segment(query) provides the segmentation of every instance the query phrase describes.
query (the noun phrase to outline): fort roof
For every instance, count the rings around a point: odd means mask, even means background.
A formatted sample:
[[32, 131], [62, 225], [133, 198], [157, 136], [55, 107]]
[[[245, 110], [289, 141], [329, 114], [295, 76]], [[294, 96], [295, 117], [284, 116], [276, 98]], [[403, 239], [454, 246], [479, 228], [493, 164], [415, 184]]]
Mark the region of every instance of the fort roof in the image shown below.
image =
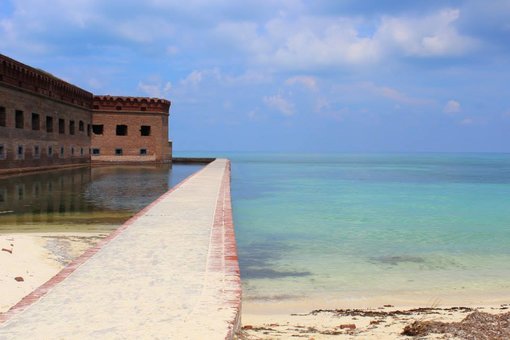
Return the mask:
[[58, 78], [47, 72], [31, 67], [4, 55], [0, 54], [0, 83], [5, 84], [33, 92], [54, 99], [85, 107], [90, 108], [92, 104], [93, 95], [89, 92]]

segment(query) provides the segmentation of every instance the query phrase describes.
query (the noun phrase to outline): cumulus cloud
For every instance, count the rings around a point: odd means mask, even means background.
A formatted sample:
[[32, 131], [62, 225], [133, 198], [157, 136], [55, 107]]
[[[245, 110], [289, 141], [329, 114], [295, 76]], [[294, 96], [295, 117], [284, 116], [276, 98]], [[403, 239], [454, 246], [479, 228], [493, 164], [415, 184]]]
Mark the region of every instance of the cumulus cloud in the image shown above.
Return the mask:
[[288, 78], [285, 82], [286, 85], [301, 85], [309, 89], [309, 90], [316, 91], [318, 90], [317, 84], [317, 80], [315, 77], [309, 76], [293, 76], [295, 77]]
[[449, 100], [445, 105], [443, 109], [443, 112], [449, 114], [455, 114], [461, 112], [461, 105], [458, 101], [454, 100]]
[[461, 55], [473, 49], [477, 45], [476, 40], [470, 37], [461, 35], [455, 25], [460, 16], [460, 9], [445, 9], [431, 15], [423, 17], [412, 18], [406, 17], [385, 17], [374, 37], [382, 45], [389, 49], [393, 48], [408, 56], [428, 57], [445, 56], [454, 56]]
[[171, 82], [167, 82], [163, 84], [158, 81], [154, 81], [156, 82], [139, 82], [138, 86], [138, 90], [150, 97], [157, 97], [159, 98], [168, 97], [170, 92], [172, 88], [172, 86]]
[[263, 102], [269, 107], [277, 110], [281, 112], [283, 115], [288, 116], [292, 116], [294, 113], [294, 107], [292, 103], [285, 99], [282, 95], [278, 94], [279, 95], [270, 96], [266, 96], [263, 98]]
[[351, 99], [355, 98], [361, 100], [365, 100], [368, 98], [381, 98], [400, 104], [419, 106], [425, 106], [433, 103], [433, 101], [429, 99], [412, 96], [396, 88], [388, 86], [376, 84], [376, 83], [368, 81], [360, 82], [337, 85], [333, 88], [335, 93], [347, 96]]
[[460, 9], [443, 9], [424, 16], [383, 16], [375, 25], [371, 34], [367, 34], [364, 27], [368, 24], [366, 20], [350, 17], [318, 17], [310, 15], [302, 15], [297, 18], [285, 16], [273, 18], [264, 23], [230, 21], [221, 23], [216, 29], [217, 34], [249, 52], [256, 62], [289, 68], [304, 69], [329, 66], [341, 66], [375, 64], [389, 58], [400, 57], [417, 57], [421, 58], [462, 56], [479, 46], [475, 39], [460, 33], [456, 25], [461, 15]]

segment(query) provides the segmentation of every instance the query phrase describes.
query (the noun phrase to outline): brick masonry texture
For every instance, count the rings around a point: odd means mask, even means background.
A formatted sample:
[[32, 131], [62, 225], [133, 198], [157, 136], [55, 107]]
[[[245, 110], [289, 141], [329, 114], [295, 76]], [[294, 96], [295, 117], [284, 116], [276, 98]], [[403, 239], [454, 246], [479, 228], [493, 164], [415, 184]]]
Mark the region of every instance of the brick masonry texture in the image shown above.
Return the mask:
[[[171, 146], [168, 141], [168, 123], [170, 102], [164, 99], [129, 97], [97, 96], [44, 72], [23, 64], [0, 54], [0, 174], [33, 170], [83, 165], [93, 162], [143, 162], [164, 163], [171, 162]], [[92, 135], [91, 126], [96, 123], [104, 125], [105, 135]], [[116, 126], [123, 124], [128, 126], [128, 136], [116, 136]], [[150, 135], [142, 136], [140, 131], [141, 125], [150, 126]], [[91, 155], [91, 148], [100, 149], [100, 154], [96, 156]], [[21, 127], [16, 120], [17, 114], [23, 116]], [[122, 155], [117, 155], [115, 149], [122, 149]]]
[[[141, 162], [145, 161], [168, 162], [171, 158], [171, 151], [168, 141], [168, 122], [170, 102], [159, 99], [133, 98], [126, 97], [94, 96], [94, 104], [93, 125], [103, 125], [103, 134], [92, 133], [92, 148], [98, 150], [99, 155], [93, 154], [92, 161], [111, 162], [128, 161]], [[126, 135], [117, 135], [117, 125], [126, 125], [127, 129]], [[142, 135], [142, 126], [150, 127], [149, 135]], [[116, 154], [116, 150], [121, 150], [123, 154]], [[145, 150], [145, 154], [141, 154], [141, 150]]]

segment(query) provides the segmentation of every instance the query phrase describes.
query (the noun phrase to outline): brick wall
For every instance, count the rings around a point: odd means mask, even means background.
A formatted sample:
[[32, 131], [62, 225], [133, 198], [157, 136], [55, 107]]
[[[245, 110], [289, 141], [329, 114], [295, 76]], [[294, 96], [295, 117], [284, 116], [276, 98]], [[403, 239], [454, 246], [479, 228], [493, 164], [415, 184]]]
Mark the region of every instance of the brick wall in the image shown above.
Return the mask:
[[[91, 158], [93, 162], [171, 162], [171, 150], [168, 140], [168, 113], [170, 102], [165, 100], [150, 98], [116, 97], [106, 96], [94, 96], [93, 126], [102, 126], [102, 133], [92, 133], [92, 153]], [[124, 125], [127, 129], [125, 135], [120, 134], [116, 127], [120, 125]]]
[[[87, 128], [91, 123], [91, 113], [90, 109], [63, 101], [51, 99], [45, 96], [8, 85], [0, 82], [0, 117], [4, 114], [5, 122], [0, 121], [0, 131], [0, 173], [11, 171], [14, 169], [21, 170], [37, 167], [48, 167], [90, 163], [89, 151], [90, 145], [90, 138], [87, 134]], [[22, 126], [16, 127], [16, 114], [18, 110], [18, 117], [23, 117]], [[59, 132], [59, 120], [63, 120], [64, 126], [63, 134]], [[52, 120], [52, 129], [47, 130], [47, 119]], [[70, 133], [74, 124], [74, 134]]]
[[[55, 77], [48, 73], [31, 67], [0, 54], [0, 174], [15, 171], [70, 166], [95, 162], [171, 162], [171, 147], [168, 141], [168, 123], [170, 102], [164, 99], [131, 97], [97, 96]], [[94, 135], [91, 131], [92, 124], [103, 125], [103, 133]], [[117, 125], [127, 125], [127, 133], [121, 136], [116, 130]], [[99, 151], [98, 155], [90, 154], [91, 148]]]

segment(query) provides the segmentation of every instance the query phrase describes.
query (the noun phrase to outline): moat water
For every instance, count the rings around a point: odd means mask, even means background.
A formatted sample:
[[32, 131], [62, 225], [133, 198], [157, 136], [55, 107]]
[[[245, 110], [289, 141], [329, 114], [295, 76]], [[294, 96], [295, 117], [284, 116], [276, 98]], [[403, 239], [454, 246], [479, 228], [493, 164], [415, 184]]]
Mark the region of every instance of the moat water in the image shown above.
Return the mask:
[[203, 167], [202, 165], [175, 165], [171, 168], [167, 165], [153, 166], [113, 166], [87, 167], [38, 173], [0, 179], [0, 233], [23, 232], [106, 232], [114, 229], [176, 184]]

